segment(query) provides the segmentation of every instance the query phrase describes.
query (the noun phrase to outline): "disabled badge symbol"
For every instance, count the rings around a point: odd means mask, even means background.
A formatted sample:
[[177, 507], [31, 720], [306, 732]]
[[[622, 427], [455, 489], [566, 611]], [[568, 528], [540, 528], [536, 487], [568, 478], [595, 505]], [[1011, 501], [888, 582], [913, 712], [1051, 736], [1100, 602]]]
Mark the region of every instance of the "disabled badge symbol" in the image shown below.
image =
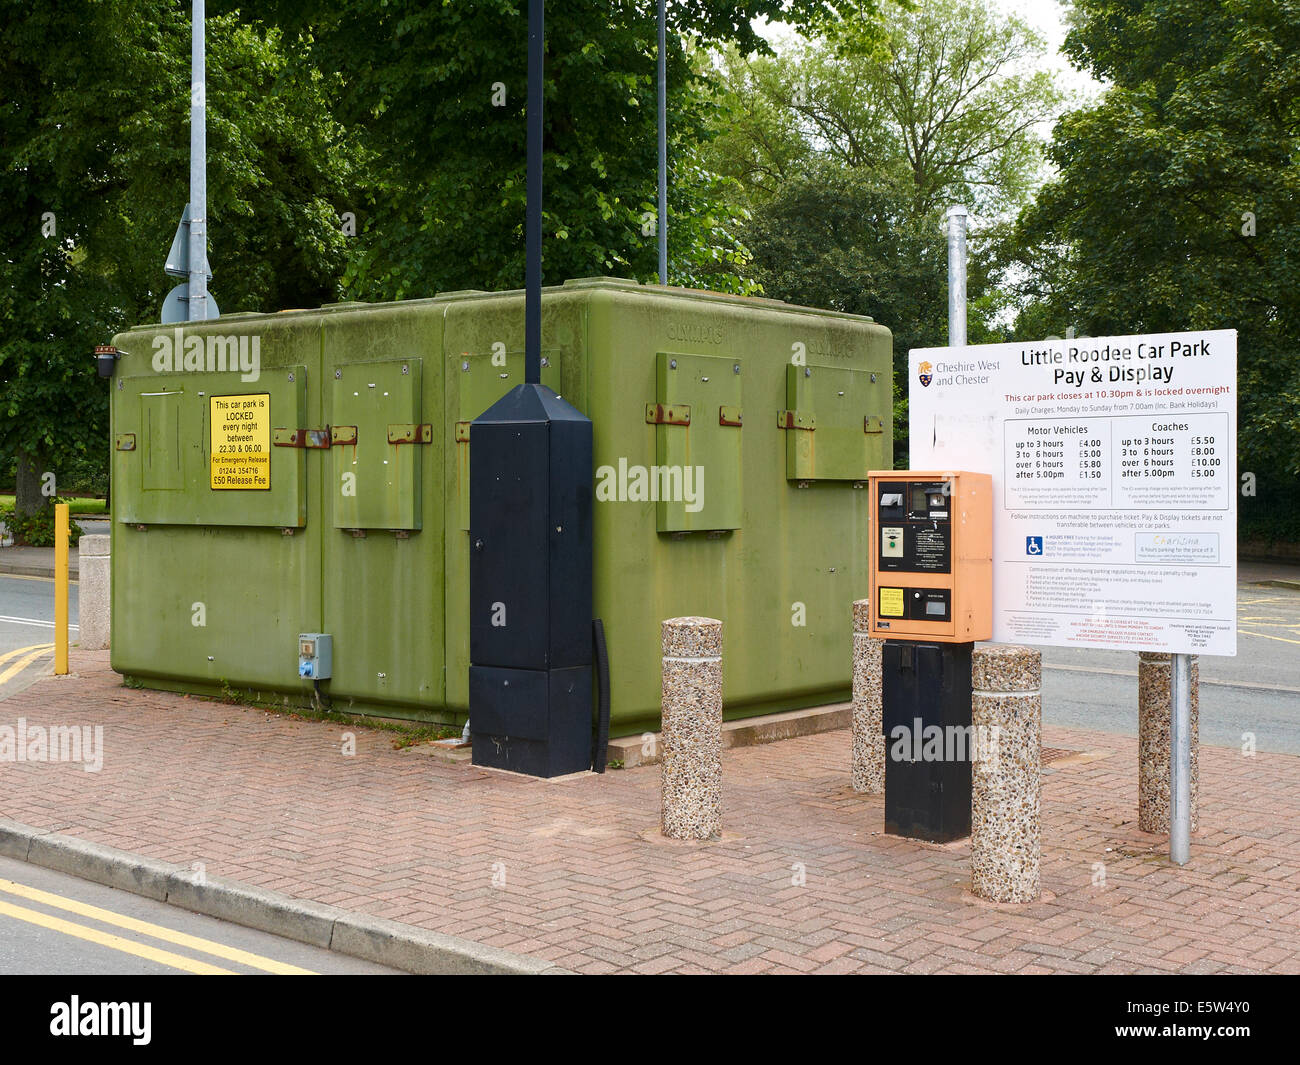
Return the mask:
[[1043, 536], [1027, 536], [1026, 541], [1026, 554], [1032, 556], [1041, 556], [1043, 553]]

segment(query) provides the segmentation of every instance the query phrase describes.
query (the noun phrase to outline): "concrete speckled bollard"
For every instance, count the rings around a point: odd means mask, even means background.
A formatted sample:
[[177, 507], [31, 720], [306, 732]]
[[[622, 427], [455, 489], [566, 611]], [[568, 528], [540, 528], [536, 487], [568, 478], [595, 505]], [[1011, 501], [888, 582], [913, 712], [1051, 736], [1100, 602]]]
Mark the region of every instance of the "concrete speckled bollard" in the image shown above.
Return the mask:
[[78, 545], [78, 578], [79, 584], [78, 607], [78, 641], [81, 648], [99, 650], [108, 648], [110, 643], [110, 579], [111, 569], [110, 550], [111, 538], [108, 534], [82, 535]]
[[884, 790], [886, 745], [882, 721], [882, 641], [869, 636], [869, 600], [858, 600], [853, 603], [852, 757], [851, 780], [854, 791], [882, 794]]
[[1040, 894], [1041, 702], [1041, 653], [1030, 648], [1012, 645], [976, 646], [972, 658], [972, 709], [973, 739], [971, 863], [973, 893], [986, 900], [1005, 903], [1033, 902]]
[[664, 836], [676, 839], [714, 839], [721, 834], [722, 765], [722, 621], [701, 617], [681, 617], [662, 622], [662, 722], [661, 825]]
[[[1170, 828], [1170, 750], [1172, 657], [1169, 653], [1139, 652], [1139, 769], [1138, 824], [1142, 832], [1167, 833]], [[1190, 753], [1191, 757], [1190, 806], [1191, 830], [1197, 829], [1199, 670], [1198, 658], [1191, 658], [1190, 713]]]

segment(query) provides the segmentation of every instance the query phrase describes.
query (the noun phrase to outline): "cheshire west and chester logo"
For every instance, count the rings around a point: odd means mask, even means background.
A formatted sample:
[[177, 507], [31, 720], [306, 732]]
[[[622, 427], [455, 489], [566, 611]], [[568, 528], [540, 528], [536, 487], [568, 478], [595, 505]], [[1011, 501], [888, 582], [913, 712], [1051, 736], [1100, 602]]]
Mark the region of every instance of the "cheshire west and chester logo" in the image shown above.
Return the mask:
[[932, 364], [927, 361], [922, 361], [918, 367], [918, 375], [920, 383], [924, 386], [929, 386], [932, 380]]

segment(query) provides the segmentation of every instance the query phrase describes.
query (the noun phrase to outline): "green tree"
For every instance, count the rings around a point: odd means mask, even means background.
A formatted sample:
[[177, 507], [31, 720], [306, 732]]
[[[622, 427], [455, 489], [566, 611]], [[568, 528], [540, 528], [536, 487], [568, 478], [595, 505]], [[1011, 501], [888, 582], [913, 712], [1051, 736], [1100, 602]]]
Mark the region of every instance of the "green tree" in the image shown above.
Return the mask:
[[1049, 75], [1026, 68], [1045, 45], [1021, 20], [998, 17], [979, 0], [940, 0], [910, 9], [890, 10], [881, 31], [862, 33], [857, 23], [824, 40], [793, 42], [776, 56], [745, 56], [735, 48], [719, 57], [727, 90], [720, 106], [723, 128], [707, 149], [709, 165], [741, 184], [751, 219], [739, 235], [754, 259], [748, 273], [770, 297], [873, 316], [894, 331], [896, 460], [906, 460], [906, 369], [909, 349], [947, 343], [947, 273], [943, 213], [947, 205], [963, 201], [976, 212], [968, 268], [968, 334], [972, 343], [1004, 338], [998, 322], [1009, 314], [999, 276], [1007, 218], [1026, 201], [1039, 177], [1043, 155], [1035, 126], [1057, 110], [1062, 98]]
[[[948, 344], [946, 237], [932, 217], [910, 215], [910, 204], [889, 185], [872, 184], [869, 177], [829, 165], [791, 176], [776, 195], [756, 206], [742, 236], [753, 259], [752, 270], [766, 295], [789, 302], [869, 316], [892, 329], [894, 358], [894, 460], [907, 466], [907, 363], [910, 349]], [[968, 270], [968, 333], [971, 344], [1005, 340], [997, 320], [1003, 301], [990, 276], [991, 256], [971, 255]]]
[[[157, 320], [165, 293], [176, 281], [162, 273], [163, 260], [188, 193], [189, 7], [162, 0], [74, 0], [46, 6], [0, 0], [0, 259], [0, 454], [17, 456], [18, 508], [27, 514], [45, 504], [43, 473], [59, 474], [88, 456], [107, 467], [107, 387], [94, 375], [91, 348], [126, 325]], [[327, 113], [324, 78], [303, 64], [289, 65], [275, 31], [258, 30], [226, 16], [208, 20], [209, 224], [214, 291], [224, 311], [319, 303], [334, 297], [347, 246], [336, 214], [357, 159]]]
[[[374, 163], [354, 209], [363, 228], [347, 279], [350, 295], [387, 300], [457, 288], [509, 289], [523, 283], [524, 255], [527, 3], [512, 0], [428, 4], [422, 0], [282, 0], [269, 6], [269, 17], [311, 48], [315, 62], [340, 74], [333, 112], [374, 154]], [[613, 273], [647, 279], [656, 277], [656, 20], [654, 0], [569, 0], [548, 5], [546, 29], [544, 270], [549, 284], [571, 277]], [[694, 1], [669, 4], [668, 81], [670, 180], [670, 258], [674, 282], [744, 290], [735, 268], [744, 255], [733, 236], [739, 219], [727, 209], [731, 201], [698, 154], [714, 102], [702, 84], [709, 74], [696, 59], [700, 46], [735, 40], [747, 49], [763, 46], [749, 23], [762, 15], [818, 26], [875, 5], [821, 0]]]
[[1099, 102], [1069, 114], [1058, 124], [1049, 153], [1060, 172], [1021, 219], [1020, 234], [1028, 306], [1017, 329], [1026, 335], [1072, 324], [1078, 333], [1101, 335], [1188, 329], [1238, 329], [1239, 468], [1259, 475], [1259, 499], [1243, 498], [1242, 524], [1278, 517], [1293, 538], [1300, 534], [1300, 224], [1300, 7], [1278, 0], [1076, 0], [1077, 20], [1064, 48], [1075, 63], [1112, 83]]
[[1041, 180], [1042, 144], [1035, 128], [1057, 115], [1063, 98], [1050, 73], [1031, 66], [1046, 45], [1021, 18], [998, 15], [985, 0], [930, 0], [923, 4], [889, 10], [881, 32], [865, 35], [852, 22], [826, 40], [793, 42], [777, 56], [746, 56], [736, 48], [722, 56], [731, 99], [724, 130], [711, 150], [720, 170], [740, 179], [757, 199], [778, 194], [782, 184], [815, 157], [890, 183], [909, 201], [908, 212], [915, 219], [961, 201], [982, 217], [994, 217], [1020, 208]]

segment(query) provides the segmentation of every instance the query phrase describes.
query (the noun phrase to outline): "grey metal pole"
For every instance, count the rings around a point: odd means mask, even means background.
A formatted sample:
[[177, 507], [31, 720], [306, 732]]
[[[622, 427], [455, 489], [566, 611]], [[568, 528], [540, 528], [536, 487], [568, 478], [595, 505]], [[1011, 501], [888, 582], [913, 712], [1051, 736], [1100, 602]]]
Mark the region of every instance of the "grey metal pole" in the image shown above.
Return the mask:
[[1191, 660], [1188, 654], [1173, 654], [1171, 664], [1170, 798], [1170, 858], [1175, 864], [1184, 865], [1189, 859], [1191, 807], [1190, 695], [1191, 691]]
[[658, 69], [658, 214], [657, 221], [659, 281], [661, 285], [668, 285], [667, 250], [667, 232], [668, 226], [667, 203], [666, 88], [666, 23], [665, 0], [658, 0], [658, 47], [657, 51]]
[[540, 385], [542, 247], [544, 40], [544, 0], [529, 0], [528, 19], [527, 102], [526, 252], [525, 309], [525, 383]]
[[967, 294], [966, 271], [967, 250], [966, 246], [967, 210], [964, 206], [958, 205], [949, 208], [947, 214], [948, 262], [949, 290], [949, 345], [953, 347], [967, 346]]
[[205, 0], [192, 0], [192, 58], [190, 132], [190, 210], [188, 280], [188, 320], [203, 321], [208, 318], [206, 276], [206, 84], [205, 61]]

